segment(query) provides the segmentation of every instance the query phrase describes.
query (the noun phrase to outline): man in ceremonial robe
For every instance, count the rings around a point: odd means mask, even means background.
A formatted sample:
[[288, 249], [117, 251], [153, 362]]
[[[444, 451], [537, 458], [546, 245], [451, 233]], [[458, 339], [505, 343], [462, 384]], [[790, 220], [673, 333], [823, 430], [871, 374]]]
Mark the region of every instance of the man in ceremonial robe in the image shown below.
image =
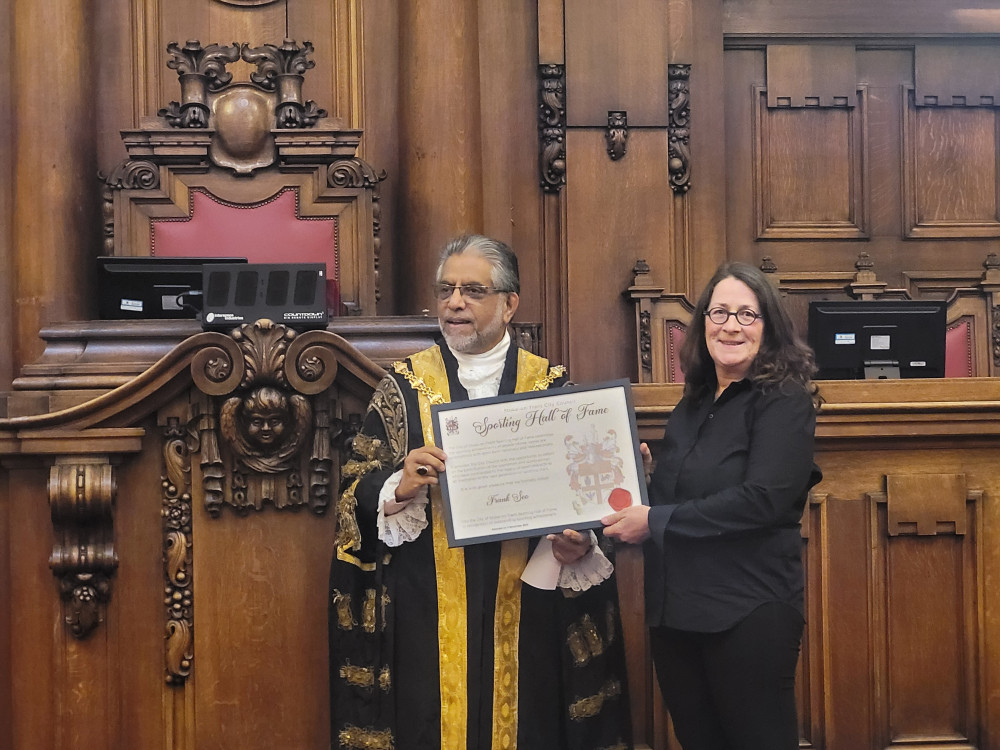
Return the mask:
[[[519, 282], [516, 255], [503, 243], [475, 234], [454, 240], [444, 248], [434, 286], [443, 341], [396, 364], [376, 389], [344, 473], [344, 489], [338, 505], [338, 539], [331, 571], [330, 636], [333, 747], [408, 750], [575, 750], [632, 748], [623, 645], [613, 564], [594, 533], [569, 530], [540, 539], [517, 539], [448, 548], [439, 480], [448, 458], [433, 442], [430, 405], [555, 387], [566, 383], [566, 372], [512, 343], [507, 327], [518, 306]], [[555, 590], [535, 588], [520, 579], [531, 555], [551, 556], [547, 563], [560, 568]]]

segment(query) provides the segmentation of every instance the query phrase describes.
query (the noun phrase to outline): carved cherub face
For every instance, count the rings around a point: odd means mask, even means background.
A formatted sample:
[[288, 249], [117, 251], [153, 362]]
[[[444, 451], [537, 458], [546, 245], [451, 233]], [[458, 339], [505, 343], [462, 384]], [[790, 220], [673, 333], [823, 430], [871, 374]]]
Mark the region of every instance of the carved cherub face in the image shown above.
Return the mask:
[[247, 440], [261, 447], [270, 447], [282, 441], [290, 419], [289, 405], [286, 396], [274, 388], [262, 387], [248, 397], [243, 404]]
[[285, 429], [287, 414], [280, 412], [265, 411], [248, 416], [247, 432], [249, 439], [262, 445], [271, 445], [281, 439]]

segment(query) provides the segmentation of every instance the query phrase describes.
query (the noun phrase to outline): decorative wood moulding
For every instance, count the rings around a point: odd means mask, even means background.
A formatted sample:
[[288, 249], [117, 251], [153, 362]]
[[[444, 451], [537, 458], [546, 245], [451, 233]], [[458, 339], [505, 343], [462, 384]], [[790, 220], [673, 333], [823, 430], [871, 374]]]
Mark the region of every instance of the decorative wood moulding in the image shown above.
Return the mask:
[[561, 64], [539, 64], [539, 131], [541, 188], [546, 192], [558, 193], [566, 184], [566, 155], [565, 151], [566, 129], [565, 94], [565, 66]]
[[628, 134], [627, 111], [608, 111], [608, 123], [605, 135], [607, 146], [607, 152], [612, 161], [620, 160], [625, 156]]
[[230, 337], [217, 337], [217, 344], [202, 350], [191, 363], [195, 386], [210, 396], [226, 396], [225, 401], [208, 400], [197, 420], [206, 511], [216, 517], [225, 503], [242, 512], [260, 509], [267, 502], [280, 509], [306, 505], [317, 514], [325, 513], [330, 499], [329, 483], [333, 468], [330, 450], [330, 421], [325, 402], [308, 398], [329, 388], [337, 374], [336, 352], [323, 344], [329, 334], [314, 331], [299, 335], [291, 329], [264, 320], [235, 329]]
[[671, 189], [676, 193], [686, 193], [690, 187], [691, 158], [689, 145], [690, 137], [690, 82], [691, 64], [670, 64], [668, 67], [669, 95], [668, 143], [669, 155], [668, 167], [670, 174]]
[[111, 579], [119, 564], [114, 545], [113, 516], [116, 488], [114, 473], [107, 456], [88, 457], [59, 457], [50, 469], [49, 484], [49, 503], [56, 540], [49, 562], [50, 567], [58, 579], [66, 624], [74, 637], [81, 639], [89, 635], [104, 618], [104, 610], [111, 596]]
[[914, 106], [919, 107], [1000, 107], [1000, 80], [996, 72], [1000, 64], [1000, 50], [994, 42], [972, 42], [967, 44], [918, 43], [914, 45]]
[[165, 580], [166, 638], [165, 659], [166, 683], [173, 685], [183, 685], [191, 672], [193, 661], [193, 610], [192, 499], [189, 433], [176, 417], [171, 417], [163, 429], [163, 451], [162, 504]]

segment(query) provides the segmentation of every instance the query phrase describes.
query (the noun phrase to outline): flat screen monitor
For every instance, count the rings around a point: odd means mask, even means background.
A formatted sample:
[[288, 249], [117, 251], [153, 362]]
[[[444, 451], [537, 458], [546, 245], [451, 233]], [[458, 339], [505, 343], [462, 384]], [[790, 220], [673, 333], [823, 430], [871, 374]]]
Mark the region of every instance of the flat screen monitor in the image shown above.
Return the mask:
[[945, 377], [946, 303], [942, 301], [899, 300], [892, 301], [814, 301], [809, 304], [808, 340], [814, 351], [818, 368], [817, 379], [845, 379], [934, 378]]
[[203, 283], [203, 267], [207, 264], [247, 262], [245, 258], [218, 257], [100, 256], [98, 260], [98, 308], [100, 318], [110, 320], [133, 319], [196, 319], [201, 311], [201, 295]]

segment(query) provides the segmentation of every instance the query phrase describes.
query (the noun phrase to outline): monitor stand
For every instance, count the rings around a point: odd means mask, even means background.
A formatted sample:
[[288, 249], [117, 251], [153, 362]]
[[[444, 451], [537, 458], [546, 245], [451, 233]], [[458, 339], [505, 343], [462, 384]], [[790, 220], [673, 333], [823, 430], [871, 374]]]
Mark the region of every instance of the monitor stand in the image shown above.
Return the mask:
[[892, 360], [884, 361], [878, 361], [874, 360], [865, 362], [864, 373], [866, 379], [900, 379], [900, 369], [897, 362]]

